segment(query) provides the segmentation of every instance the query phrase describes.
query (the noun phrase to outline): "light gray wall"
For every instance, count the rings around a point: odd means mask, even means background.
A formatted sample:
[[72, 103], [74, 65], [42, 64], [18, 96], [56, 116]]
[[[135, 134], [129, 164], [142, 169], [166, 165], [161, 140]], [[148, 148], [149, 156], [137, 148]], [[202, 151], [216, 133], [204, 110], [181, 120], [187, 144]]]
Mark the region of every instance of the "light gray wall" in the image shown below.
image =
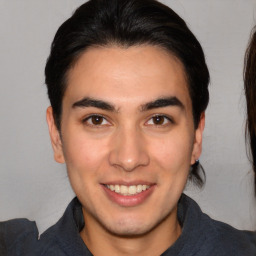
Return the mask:
[[[54, 162], [45, 119], [45, 109], [49, 105], [44, 84], [44, 66], [54, 34], [59, 26], [83, 1], [79, 0], [0, 0], [0, 143], [0, 220], [18, 217], [25, 217], [37, 221], [40, 232], [56, 222], [74, 195], [69, 185], [65, 167]], [[244, 120], [245, 106], [244, 102], [242, 73], [243, 65], [243, 57], [251, 29], [255, 23], [256, 5], [256, 0], [167, 0], [163, 2], [169, 5], [183, 17], [196, 35], [204, 48], [211, 75], [210, 96], [210, 104], [206, 114], [206, 127], [204, 137], [204, 149], [201, 161], [207, 174], [207, 182], [203, 192], [192, 186], [187, 187], [187, 193], [197, 200], [204, 211], [212, 217], [221, 220], [241, 229], [256, 229], [256, 200], [253, 196], [252, 179], [252, 172], [245, 153], [244, 132]]]

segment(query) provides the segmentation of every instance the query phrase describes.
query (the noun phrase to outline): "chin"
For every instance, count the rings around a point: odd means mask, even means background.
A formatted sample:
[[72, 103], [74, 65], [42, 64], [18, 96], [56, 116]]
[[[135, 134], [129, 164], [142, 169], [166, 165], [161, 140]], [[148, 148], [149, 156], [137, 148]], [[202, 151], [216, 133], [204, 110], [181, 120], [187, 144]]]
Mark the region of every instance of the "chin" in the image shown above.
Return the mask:
[[129, 225], [126, 223], [117, 223], [119, 224], [115, 224], [112, 226], [106, 227], [107, 231], [113, 235], [121, 237], [129, 237], [142, 236], [149, 232], [152, 228], [145, 226], [145, 224], [138, 225], [138, 224], [133, 223]]
[[126, 216], [122, 218], [115, 218], [114, 221], [112, 220], [106, 223], [102, 223], [106, 230], [110, 233], [117, 236], [122, 237], [127, 237], [142, 236], [148, 233], [160, 224], [165, 218], [156, 218], [156, 216], [149, 216], [151, 215], [143, 216], [137, 216], [131, 215], [133, 216]]

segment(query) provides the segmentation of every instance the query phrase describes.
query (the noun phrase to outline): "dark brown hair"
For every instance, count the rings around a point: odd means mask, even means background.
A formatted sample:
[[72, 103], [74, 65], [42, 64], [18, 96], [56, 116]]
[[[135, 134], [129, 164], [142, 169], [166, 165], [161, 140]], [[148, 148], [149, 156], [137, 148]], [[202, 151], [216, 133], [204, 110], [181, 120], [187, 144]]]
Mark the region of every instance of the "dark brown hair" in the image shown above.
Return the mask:
[[252, 163], [253, 169], [255, 173], [254, 175], [255, 193], [256, 195], [256, 27], [254, 27], [251, 36], [248, 47], [246, 51], [245, 57], [244, 74], [244, 85], [247, 107], [247, 111], [246, 134], [246, 139], [250, 146], [250, 156]]

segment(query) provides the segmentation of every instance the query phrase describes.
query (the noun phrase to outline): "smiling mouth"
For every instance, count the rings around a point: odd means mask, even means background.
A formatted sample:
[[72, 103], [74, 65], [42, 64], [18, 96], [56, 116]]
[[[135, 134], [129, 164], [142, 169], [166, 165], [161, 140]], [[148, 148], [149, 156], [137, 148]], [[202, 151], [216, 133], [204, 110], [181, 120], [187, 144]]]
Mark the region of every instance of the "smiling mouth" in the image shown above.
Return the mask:
[[118, 194], [125, 196], [131, 196], [139, 194], [144, 191], [145, 191], [151, 187], [148, 185], [133, 185], [129, 186], [123, 185], [105, 185], [108, 189]]

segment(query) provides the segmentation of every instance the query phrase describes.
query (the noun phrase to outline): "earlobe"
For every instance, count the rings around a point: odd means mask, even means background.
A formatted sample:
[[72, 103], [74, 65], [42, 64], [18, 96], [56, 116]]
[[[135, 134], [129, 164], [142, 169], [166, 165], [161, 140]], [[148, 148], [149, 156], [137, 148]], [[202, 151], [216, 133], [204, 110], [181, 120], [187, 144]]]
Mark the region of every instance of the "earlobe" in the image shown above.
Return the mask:
[[194, 141], [193, 150], [191, 158], [191, 165], [193, 165], [199, 158], [201, 154], [202, 150], [202, 143], [203, 133], [205, 125], [205, 114], [204, 111], [201, 115], [199, 124], [195, 132], [195, 136]]
[[57, 128], [55, 124], [52, 107], [51, 106], [47, 108], [46, 117], [48, 125], [48, 128], [52, 146], [54, 153], [54, 158], [56, 162], [61, 163], [65, 163], [64, 155], [63, 154], [62, 143], [59, 130]]

